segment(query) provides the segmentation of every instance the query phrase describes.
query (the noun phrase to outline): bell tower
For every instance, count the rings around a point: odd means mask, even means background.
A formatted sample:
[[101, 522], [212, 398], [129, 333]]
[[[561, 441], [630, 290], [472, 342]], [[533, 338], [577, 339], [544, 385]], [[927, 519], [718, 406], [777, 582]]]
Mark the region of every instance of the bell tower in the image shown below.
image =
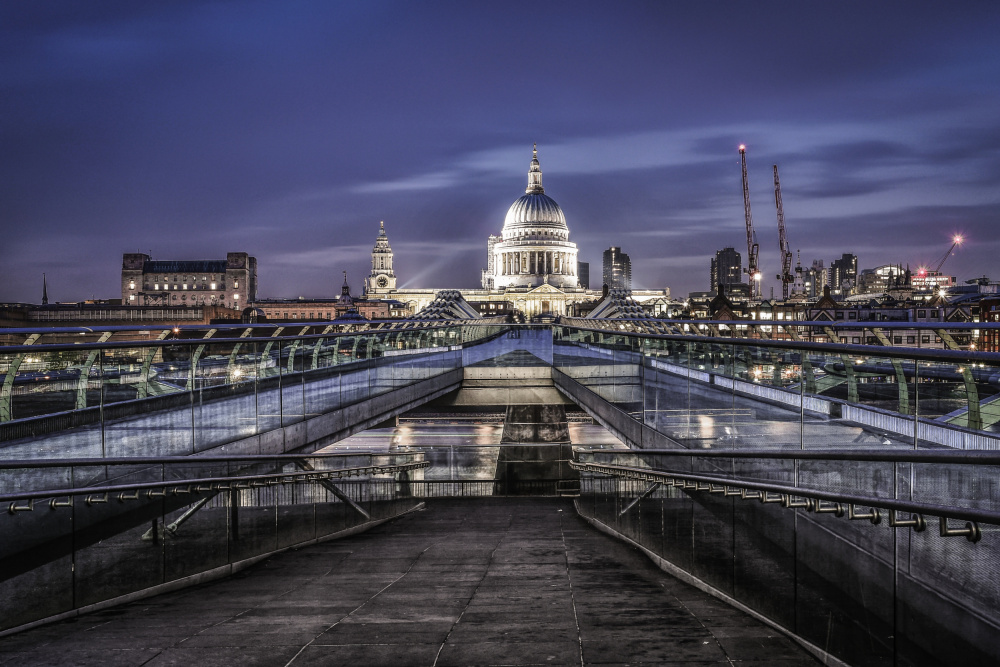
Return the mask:
[[393, 269], [393, 254], [384, 229], [384, 222], [380, 222], [380, 230], [371, 254], [372, 260], [372, 267], [370, 275], [365, 279], [365, 291], [366, 295], [383, 294], [396, 289], [396, 279]]

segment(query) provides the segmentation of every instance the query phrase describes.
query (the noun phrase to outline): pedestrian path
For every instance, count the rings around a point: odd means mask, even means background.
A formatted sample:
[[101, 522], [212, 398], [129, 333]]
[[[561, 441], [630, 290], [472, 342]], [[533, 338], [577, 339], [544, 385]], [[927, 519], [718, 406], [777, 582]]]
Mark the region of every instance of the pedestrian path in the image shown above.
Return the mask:
[[0, 665], [219, 666], [394, 665], [725, 665], [795, 667], [819, 664], [792, 641], [741, 612], [663, 573], [635, 549], [595, 530], [577, 516], [569, 499], [434, 499], [426, 508], [359, 535], [277, 555], [235, 576], [0, 639]]

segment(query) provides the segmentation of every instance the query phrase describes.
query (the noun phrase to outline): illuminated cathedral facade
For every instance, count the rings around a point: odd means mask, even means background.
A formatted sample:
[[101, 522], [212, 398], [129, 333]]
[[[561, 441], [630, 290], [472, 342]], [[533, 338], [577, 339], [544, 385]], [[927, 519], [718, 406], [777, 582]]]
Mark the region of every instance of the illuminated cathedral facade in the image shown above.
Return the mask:
[[[576, 244], [569, 240], [570, 233], [563, 210], [544, 190], [536, 145], [529, 167], [527, 189], [509, 208], [500, 234], [488, 236], [486, 268], [482, 270], [482, 286], [478, 289], [460, 289], [464, 298], [471, 303], [479, 305], [480, 311], [485, 314], [508, 305], [529, 317], [546, 314], [557, 315], [572, 315], [574, 304], [594, 301], [601, 298], [602, 290], [581, 289], [578, 274], [578, 252]], [[431, 302], [438, 291], [455, 288], [420, 289], [397, 289], [392, 266], [393, 255], [382, 223], [372, 253], [372, 270], [365, 282], [366, 295], [371, 298], [394, 299], [408, 304], [415, 313]], [[633, 298], [638, 301], [669, 296], [669, 289], [661, 290], [633, 290]]]

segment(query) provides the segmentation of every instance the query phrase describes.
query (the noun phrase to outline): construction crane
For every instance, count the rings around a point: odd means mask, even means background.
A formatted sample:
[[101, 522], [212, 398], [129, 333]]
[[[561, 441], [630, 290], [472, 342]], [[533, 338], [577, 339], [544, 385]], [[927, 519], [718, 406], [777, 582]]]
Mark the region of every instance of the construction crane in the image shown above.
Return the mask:
[[782, 282], [782, 294], [783, 300], [787, 300], [789, 296], [789, 284], [793, 283], [796, 277], [791, 273], [792, 256], [786, 234], [778, 171], [778, 166], [773, 165], [774, 178], [775, 198], [777, 213], [781, 267], [782, 273], [776, 277]]
[[759, 247], [753, 227], [749, 194], [746, 158], [746, 147], [742, 143], [739, 147], [741, 159], [743, 190], [747, 239], [748, 263], [746, 271], [748, 278], [750, 297], [751, 301], [760, 300], [760, 288], [761, 274], [758, 268], [758, 257]]
[[952, 255], [955, 248], [963, 243], [964, 239], [959, 233], [953, 237], [953, 243], [937, 264], [934, 270], [935, 273], [940, 273], [941, 269], [948, 258]]

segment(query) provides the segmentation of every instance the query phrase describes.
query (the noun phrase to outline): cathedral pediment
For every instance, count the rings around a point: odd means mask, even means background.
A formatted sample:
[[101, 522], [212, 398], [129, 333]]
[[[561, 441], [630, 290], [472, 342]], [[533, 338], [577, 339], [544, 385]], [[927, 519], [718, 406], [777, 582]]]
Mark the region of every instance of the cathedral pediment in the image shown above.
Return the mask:
[[565, 294], [562, 290], [552, 285], [546, 283], [528, 290], [528, 294], [536, 295], [547, 294]]

